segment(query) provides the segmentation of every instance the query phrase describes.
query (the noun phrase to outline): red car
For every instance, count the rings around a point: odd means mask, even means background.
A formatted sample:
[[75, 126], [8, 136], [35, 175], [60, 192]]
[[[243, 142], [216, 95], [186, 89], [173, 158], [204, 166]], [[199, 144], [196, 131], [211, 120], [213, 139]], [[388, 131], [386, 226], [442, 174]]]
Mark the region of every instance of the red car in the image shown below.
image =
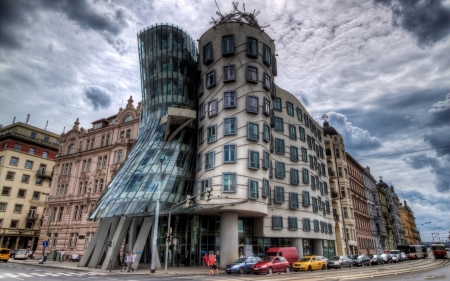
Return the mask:
[[290, 267], [289, 263], [284, 257], [278, 256], [269, 256], [262, 258], [261, 261], [253, 265], [253, 270], [254, 274], [264, 273], [269, 274], [271, 274], [275, 272], [284, 272], [289, 273]]

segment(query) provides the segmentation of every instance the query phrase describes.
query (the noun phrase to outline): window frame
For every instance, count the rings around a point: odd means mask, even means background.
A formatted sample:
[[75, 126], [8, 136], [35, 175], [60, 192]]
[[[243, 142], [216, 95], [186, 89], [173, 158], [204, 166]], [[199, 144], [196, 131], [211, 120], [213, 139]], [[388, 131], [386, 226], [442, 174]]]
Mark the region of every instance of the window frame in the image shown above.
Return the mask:
[[286, 101], [287, 113], [288, 115], [293, 116], [294, 116], [294, 108], [292, 103], [288, 101]]
[[303, 168], [302, 171], [302, 182], [305, 184], [309, 184], [309, 170], [307, 168]]
[[[234, 82], [236, 79], [236, 68], [234, 64], [232, 65], [227, 65], [223, 66], [223, 77], [222, 81], [225, 82]], [[227, 72], [227, 68], [232, 68], [232, 75], [228, 76], [230, 75], [227, 74], [231, 72]]]
[[[217, 115], [218, 113], [218, 101], [217, 99], [213, 99], [208, 102], [208, 116], [209, 118]], [[215, 103], [215, 111], [211, 110], [211, 105], [214, 105]]]
[[272, 62], [271, 63], [272, 58], [272, 54], [271, 49], [267, 44], [264, 44], [263, 47], [263, 61], [267, 66], [271, 66]]
[[264, 123], [263, 126], [263, 140], [269, 143], [270, 143], [271, 137], [270, 130], [270, 126], [266, 123]]
[[290, 148], [290, 160], [294, 162], [299, 162], [299, 160], [298, 147], [291, 145]]
[[[259, 199], [259, 184], [258, 180], [254, 179], [248, 179], [248, 197], [249, 199], [253, 199], [255, 200]], [[254, 184], [255, 186], [256, 184], [256, 197], [254, 192], [253, 188], [255, 188]]]
[[274, 119], [275, 117], [275, 123], [274, 130], [280, 132], [284, 132], [284, 124], [283, 119], [284, 118], [280, 117], [275, 116]]
[[[231, 56], [235, 54], [235, 39], [234, 34], [228, 34], [223, 36], [222, 37], [222, 56]], [[227, 50], [227, 46], [225, 45], [226, 39], [231, 39], [231, 49], [229, 50]]]
[[289, 216], [288, 219], [288, 229], [291, 230], [298, 230], [298, 221], [297, 217], [295, 217]]
[[302, 218], [303, 231], [309, 231], [307, 232], [311, 231], [310, 223], [310, 219], [308, 218]]
[[301, 126], [299, 126], [299, 136], [300, 140], [305, 141], [306, 141], [306, 134], [305, 129]]
[[[255, 141], [259, 141], [259, 124], [252, 122], [247, 122], [247, 139], [250, 140]], [[255, 133], [256, 138], [249, 137], [251, 136], [250, 131], [250, 127], [252, 126], [256, 126], [257, 131], [256, 135]]]
[[[216, 142], [218, 138], [217, 133], [217, 124], [214, 124], [207, 127], [207, 141], [208, 145], [210, 143]], [[215, 139], [212, 139], [213, 138]]]
[[203, 64], [206, 65], [210, 64], [213, 60], [213, 53], [212, 46], [212, 42], [207, 42], [203, 47]]
[[309, 191], [303, 190], [302, 193], [302, 203], [303, 207], [309, 207], [311, 205]]
[[273, 104], [273, 110], [282, 112], [282, 99], [279, 97], [275, 97]]
[[272, 83], [272, 79], [271, 75], [268, 74], [270, 73], [264, 72], [263, 79], [263, 86], [267, 91], [271, 91]]
[[297, 118], [299, 122], [303, 122], [303, 114], [302, 109], [301, 109], [298, 107], [296, 108]]
[[199, 128], [197, 133], [198, 143], [198, 144], [202, 144], [204, 141], [204, 135], [203, 126]]
[[[254, 66], [247, 65], [246, 68], [246, 81], [250, 83], [254, 83], [257, 84], [258, 82], [258, 68]], [[250, 69], [254, 69], [256, 73], [256, 79], [254, 79], [249, 76], [250, 70]]]
[[[234, 163], [238, 162], [237, 161], [237, 145], [235, 144], [224, 144], [222, 147], [223, 155], [222, 159], [223, 164]], [[226, 154], [230, 154], [231, 156], [230, 152], [226, 152], [226, 148], [227, 146], [232, 147], [234, 147], [234, 151], [233, 154], [234, 160], [225, 160], [225, 156]]]
[[[260, 161], [259, 155], [259, 151], [253, 150], [248, 150], [248, 168], [251, 169], [258, 170], [260, 169], [260, 165], [259, 161]], [[256, 166], [258, 167], [256, 167], [252, 166], [252, 154], [255, 153], [257, 154], [257, 158], [258, 162]]]
[[[9, 165], [12, 166], [18, 166], [19, 162], [19, 158], [11, 156], [10, 158]], [[15, 159], [15, 163], [12, 163], [13, 159]]]
[[285, 143], [284, 139], [279, 138], [275, 138], [275, 153], [277, 154], [284, 155], [285, 153]]
[[[223, 123], [223, 135], [225, 136], [232, 135], [236, 135], [237, 133], [237, 118], [235, 117], [225, 117]], [[234, 131], [230, 132], [231, 131], [230, 129], [228, 133], [227, 131], [227, 126], [230, 124], [227, 124], [228, 119], [229, 121], [233, 120], [234, 124]]]
[[[258, 58], [259, 54], [259, 48], [258, 41], [257, 39], [253, 37], [247, 36], [247, 51], [247, 56], [254, 58]], [[256, 53], [253, 53], [251, 50], [251, 45], [255, 46], [256, 48]], [[254, 40], [252, 43], [251, 40]]]
[[263, 114], [267, 115], [265, 116], [270, 116], [270, 100], [268, 98], [264, 97], [263, 108]]
[[200, 171], [202, 168], [202, 154], [201, 152], [197, 154], [196, 157], [196, 171]]
[[267, 170], [271, 169], [270, 168], [270, 155], [265, 149], [263, 152], [263, 159], [262, 163], [263, 161], [262, 167]]
[[[214, 170], [215, 166], [215, 150], [212, 150], [205, 153], [205, 171], [212, 170]], [[208, 162], [211, 160], [211, 163]]]
[[263, 198], [270, 198], [270, 183], [268, 179], [264, 178], [263, 179], [262, 191], [261, 193], [263, 194], [261, 194]]
[[282, 230], [283, 228], [283, 217], [281, 216], [272, 216], [272, 229], [275, 230]]
[[202, 120], [205, 116], [205, 103], [204, 101], [200, 103], [198, 109], [198, 115], [199, 120]]
[[[247, 95], [246, 100], [246, 111], [249, 113], [259, 113], [259, 98], [257, 96], [251, 95]], [[256, 109], [255, 107], [251, 105], [251, 100], [255, 100], [256, 102]]]
[[[300, 183], [299, 177], [299, 173], [298, 169], [292, 168], [291, 167], [290, 172], [291, 178], [290, 183], [294, 185], [299, 185]], [[294, 174], [295, 176], [296, 174], [296, 182], [295, 179]]]
[[[229, 108], [236, 108], [237, 104], [236, 99], [236, 92], [234, 91], [224, 91], [223, 94], [223, 107], [224, 109]], [[231, 94], [233, 95], [229, 97], [232, 97], [234, 103], [234, 105], [228, 104], [227, 103], [227, 94]]]
[[297, 140], [296, 127], [293, 125], [289, 124], [289, 138], [295, 140]]
[[206, 89], [208, 89], [214, 87], [216, 84], [216, 77], [215, 70], [213, 69], [205, 74], [205, 85]]
[[[233, 172], [223, 172], [222, 175], [222, 192], [227, 193], [236, 193], [237, 191], [237, 173]], [[228, 175], [234, 175], [234, 184], [231, 189], [227, 190], [225, 188], [225, 176]], [[229, 181], [231, 180], [229, 179], [228, 179]], [[229, 186], [231, 186], [230, 184]]]
[[299, 209], [298, 194], [297, 192], [289, 192], [289, 209], [294, 209], [298, 210]]

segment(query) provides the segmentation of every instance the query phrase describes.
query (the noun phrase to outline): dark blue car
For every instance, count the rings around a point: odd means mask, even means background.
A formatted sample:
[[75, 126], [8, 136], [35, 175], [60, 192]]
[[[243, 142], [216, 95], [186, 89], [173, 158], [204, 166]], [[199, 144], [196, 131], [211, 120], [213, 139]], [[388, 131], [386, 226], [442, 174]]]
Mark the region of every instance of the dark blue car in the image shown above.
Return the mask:
[[232, 263], [231, 264], [227, 264], [225, 268], [225, 272], [229, 274], [233, 273], [237, 273], [241, 274], [245, 273], [249, 273], [253, 272], [252, 266], [256, 263], [260, 261], [261, 259], [257, 257], [242, 257], [244, 258], [239, 258]]

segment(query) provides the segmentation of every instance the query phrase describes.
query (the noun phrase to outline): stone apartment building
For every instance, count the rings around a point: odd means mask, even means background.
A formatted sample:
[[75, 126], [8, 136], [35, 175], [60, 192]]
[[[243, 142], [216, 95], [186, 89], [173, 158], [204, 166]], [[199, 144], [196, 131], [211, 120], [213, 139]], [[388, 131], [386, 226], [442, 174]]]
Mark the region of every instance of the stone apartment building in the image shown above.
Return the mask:
[[1, 191], [0, 202], [0, 247], [15, 249], [31, 248], [33, 250], [37, 248], [39, 230], [41, 225], [46, 195], [49, 191], [53, 175], [52, 171], [55, 164], [55, 157], [59, 148], [59, 135], [24, 123], [19, 122], [0, 128], [0, 187]]
[[[113, 116], [94, 121], [91, 128], [82, 128], [77, 118], [72, 129], [61, 135], [59, 151], [54, 170], [54, 175], [46, 208], [47, 212], [42, 225], [39, 236], [41, 241], [48, 234], [50, 254], [49, 258], [56, 257], [57, 253], [64, 249], [67, 259], [72, 254], [83, 255], [85, 250], [97, 229], [99, 222], [87, 220], [88, 214], [98, 199], [103, 195], [108, 184], [117, 172], [126, 159], [137, 137], [140, 114], [140, 102], [135, 109], [131, 96], [124, 110], [120, 108], [118, 113]], [[38, 251], [42, 251], [42, 246], [38, 244]]]
[[406, 200], [404, 200], [404, 204], [400, 203], [399, 209], [402, 222], [403, 229], [405, 238], [405, 241], [407, 245], [417, 245], [421, 243], [420, 235], [418, 230], [416, 226], [414, 214], [410, 207], [407, 204]]

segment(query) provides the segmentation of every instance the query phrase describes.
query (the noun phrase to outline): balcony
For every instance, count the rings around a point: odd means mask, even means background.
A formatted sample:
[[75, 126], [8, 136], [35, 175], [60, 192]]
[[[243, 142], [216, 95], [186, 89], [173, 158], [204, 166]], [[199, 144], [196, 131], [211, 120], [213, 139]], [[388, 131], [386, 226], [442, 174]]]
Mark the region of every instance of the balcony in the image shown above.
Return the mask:
[[52, 174], [54, 173], [50, 172], [46, 172], [45, 170], [38, 170], [36, 174], [36, 175], [38, 178], [42, 178], [46, 179], [44, 178], [52, 179]]
[[330, 179], [335, 179], [336, 177], [336, 175], [334, 171], [330, 168], [328, 168], [328, 174]]
[[40, 218], [39, 215], [33, 212], [32, 212], [28, 214], [26, 218], [27, 221], [34, 221], [39, 219]]
[[333, 215], [335, 221], [339, 221], [339, 215], [335, 214], [336, 215]]
[[331, 191], [331, 196], [333, 199], [337, 199], [339, 196], [337, 192], [335, 191]]

